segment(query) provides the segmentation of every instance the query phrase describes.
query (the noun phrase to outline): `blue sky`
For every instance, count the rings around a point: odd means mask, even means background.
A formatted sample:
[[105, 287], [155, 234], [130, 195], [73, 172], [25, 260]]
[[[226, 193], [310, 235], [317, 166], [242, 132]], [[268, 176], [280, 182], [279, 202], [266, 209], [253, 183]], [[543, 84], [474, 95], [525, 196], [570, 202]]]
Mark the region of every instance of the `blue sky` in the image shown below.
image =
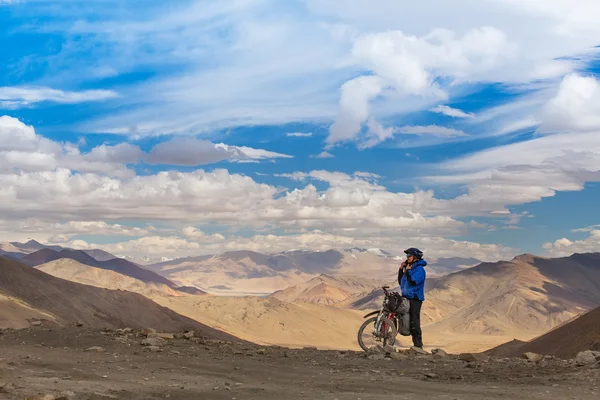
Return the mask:
[[209, 0], [158, 2], [0, 0], [0, 172], [6, 185], [0, 191], [0, 240], [32, 239], [84, 248], [99, 246], [121, 255], [182, 256], [245, 248], [268, 252], [297, 248], [380, 247], [397, 253], [409, 246], [421, 246], [432, 258], [461, 255], [493, 260], [524, 252], [555, 256], [600, 249], [600, 214], [595, 207], [600, 194], [600, 55], [600, 6], [591, 1], [521, 0], [398, 1], [239, 0], [224, 2]]

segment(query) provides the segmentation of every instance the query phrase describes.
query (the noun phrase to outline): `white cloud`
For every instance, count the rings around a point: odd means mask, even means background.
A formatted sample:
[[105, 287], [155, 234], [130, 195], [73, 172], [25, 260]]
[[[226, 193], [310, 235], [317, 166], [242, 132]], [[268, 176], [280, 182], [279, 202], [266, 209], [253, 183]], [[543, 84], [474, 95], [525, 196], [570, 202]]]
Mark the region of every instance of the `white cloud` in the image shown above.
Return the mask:
[[554, 242], [549, 242], [544, 244], [543, 247], [549, 255], [555, 257], [568, 256], [574, 253], [581, 253], [600, 252], [600, 230], [591, 230], [588, 237], [582, 240], [572, 241], [566, 238], [559, 239]]
[[102, 221], [90, 221], [82, 220], [78, 221], [58, 222], [33, 218], [24, 218], [16, 220], [0, 220], [0, 238], [3, 240], [8, 240], [12, 241], [27, 237], [28, 238], [34, 237], [41, 241], [64, 242], [71, 240], [74, 236], [81, 235], [110, 236], [112, 237], [145, 236], [158, 233], [157, 229], [149, 225], [142, 227], [132, 226]]
[[[403, 2], [346, 0], [317, 1], [305, 0], [290, 8], [289, 3], [270, 0], [251, 0], [228, 2], [194, 0], [174, 7], [147, 7], [140, 15], [133, 5], [124, 5], [124, 11], [117, 14], [105, 12], [96, 4], [80, 4], [77, 13], [63, 12], [59, 7], [49, 10], [58, 16], [52, 24], [45, 24], [43, 31], [78, 37], [77, 46], [66, 46], [53, 58], [52, 80], [58, 82], [83, 81], [130, 72], [142, 65], [159, 72], [155, 77], [123, 89], [122, 100], [128, 107], [83, 125], [88, 130], [146, 135], [177, 133], [196, 133], [232, 126], [310, 121], [328, 124], [335, 119], [329, 143], [353, 140], [369, 117], [382, 118], [404, 113], [408, 109], [430, 109], [442, 98], [462, 93], [459, 84], [466, 81], [528, 84], [533, 81], [556, 79], [582, 66], [600, 40], [600, 29], [595, 22], [600, 14], [594, 1], [549, 0], [545, 1], [482, 0], [475, 8], [472, 0], [455, 0], [452, 4], [439, 0], [424, 0], [407, 8]], [[357, 96], [342, 93], [341, 98], [332, 89], [356, 78], [365, 72], [382, 79], [378, 92], [370, 96], [357, 84]], [[372, 97], [376, 97], [377, 106], [363, 118], [356, 119], [348, 99], [357, 98], [355, 110], [363, 110]], [[177, 74], [169, 75], [162, 66], [179, 65]], [[22, 29], [41, 29], [29, 24]], [[93, 64], [83, 55], [93, 57]], [[212, 63], [205, 63], [208, 54]]]
[[363, 122], [367, 119], [370, 113], [370, 101], [380, 94], [382, 90], [382, 80], [376, 76], [364, 76], [348, 81], [342, 86], [338, 117], [330, 129], [330, 133], [326, 140], [329, 145], [352, 140], [358, 135], [362, 127]]
[[71, 104], [95, 101], [101, 101], [117, 97], [119, 96], [116, 92], [109, 90], [89, 90], [77, 92], [65, 91], [43, 87], [0, 87], [0, 106], [4, 105], [10, 108], [15, 108], [29, 105], [41, 102], [51, 102], [67, 104]]
[[183, 165], [187, 166], [205, 164], [226, 160], [238, 162], [266, 160], [276, 158], [291, 158], [291, 156], [260, 149], [246, 147], [230, 146], [222, 143], [214, 144], [208, 141], [191, 138], [177, 138], [156, 145], [149, 154], [144, 153], [139, 147], [128, 143], [121, 143], [114, 145], [102, 145], [95, 147], [86, 153], [81, 153], [77, 144], [56, 142], [37, 134], [32, 126], [25, 125], [17, 119], [6, 116], [0, 116], [0, 172], [9, 172], [18, 170], [26, 172], [34, 172], [53, 171], [57, 169], [65, 169], [73, 171], [103, 174], [118, 177], [132, 176], [136, 174], [126, 165], [137, 164], [143, 159], [148, 163], [157, 164]]
[[6, 116], [0, 116], [0, 172], [8, 172], [18, 170], [26, 172], [34, 172], [51, 171], [61, 167], [83, 172], [103, 173], [113, 176], [129, 176], [134, 173], [127, 168], [126, 164], [139, 162], [142, 152], [138, 147], [123, 143], [113, 146], [102, 145], [93, 149], [88, 153], [82, 154], [75, 145], [68, 143], [59, 143], [36, 134], [34, 128], [25, 124], [14, 118]]
[[600, 131], [600, 83], [592, 76], [585, 77], [578, 74], [570, 74], [563, 79], [559, 87], [557, 94], [544, 106], [540, 112], [539, 118], [541, 122], [540, 129], [543, 132], [583, 132]]
[[[350, 80], [343, 85], [340, 103], [340, 112], [336, 121], [331, 127], [329, 136], [327, 140], [329, 144], [356, 139], [363, 124], [369, 117], [370, 112], [369, 107], [370, 102], [386, 90], [392, 90], [401, 96], [423, 96], [435, 99], [445, 99], [449, 95], [435, 82], [438, 77], [450, 77], [455, 81], [475, 81], [484, 79], [487, 73], [511, 61], [516, 55], [516, 47], [508, 41], [503, 32], [491, 27], [484, 27], [479, 29], [474, 29], [459, 37], [452, 31], [437, 29], [423, 37], [408, 35], [400, 31], [391, 31], [380, 33], [363, 35], [355, 41], [352, 52], [357, 62], [371, 70], [375, 75], [363, 76]], [[375, 131], [382, 132], [379, 127]], [[387, 132], [385, 138], [392, 133]]]
[[293, 132], [291, 133], [287, 133], [286, 136], [289, 137], [312, 137], [312, 132], [305, 133], [301, 132]]
[[583, 228], [573, 229], [572, 232], [591, 232], [595, 230], [600, 230], [600, 224], [596, 224], [598, 225], [593, 225]]
[[310, 158], [322, 158], [320, 159], [329, 158], [334, 158], [336, 157], [332, 154], [326, 151], [324, 151], [316, 155], [311, 155]]
[[276, 158], [291, 158], [291, 156], [260, 149], [256, 149], [245, 147], [229, 146], [223, 143], [215, 144], [209, 141], [186, 137], [181, 138], [175, 138], [165, 142], [155, 145], [145, 158], [145, 161], [151, 164], [163, 164], [189, 166], [194, 166], [213, 163], [221, 161], [245, 161], [260, 160]]
[[441, 137], [454, 137], [467, 136], [467, 134], [459, 130], [444, 127], [436, 125], [430, 125], [428, 126], [406, 126], [397, 128], [398, 133], [418, 135], [431, 135]]
[[448, 116], [456, 118], [475, 118], [475, 115], [472, 113], [467, 113], [459, 109], [458, 109], [443, 105], [439, 105], [429, 110], [431, 111], [431, 112], [443, 114], [447, 116]]

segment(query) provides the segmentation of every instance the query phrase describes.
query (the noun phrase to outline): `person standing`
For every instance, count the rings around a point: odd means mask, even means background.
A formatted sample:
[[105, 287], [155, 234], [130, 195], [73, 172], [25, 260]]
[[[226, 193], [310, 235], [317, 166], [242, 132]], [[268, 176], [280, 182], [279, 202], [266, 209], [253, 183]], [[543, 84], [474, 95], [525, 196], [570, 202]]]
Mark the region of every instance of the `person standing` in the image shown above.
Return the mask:
[[404, 251], [407, 256], [406, 260], [401, 263], [398, 274], [398, 280], [402, 295], [410, 301], [410, 308], [409, 312], [410, 320], [410, 330], [414, 347], [422, 349], [423, 347], [422, 333], [420, 319], [420, 315], [422, 304], [424, 300], [424, 289], [426, 274], [425, 267], [427, 263], [423, 258], [423, 252], [416, 248], [410, 248]]

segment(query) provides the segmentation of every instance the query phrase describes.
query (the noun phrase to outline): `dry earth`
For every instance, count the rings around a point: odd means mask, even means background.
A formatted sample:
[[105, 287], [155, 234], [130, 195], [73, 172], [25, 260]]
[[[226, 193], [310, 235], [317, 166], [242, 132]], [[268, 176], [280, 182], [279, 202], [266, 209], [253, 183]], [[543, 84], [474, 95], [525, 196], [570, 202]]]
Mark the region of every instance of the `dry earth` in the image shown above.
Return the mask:
[[[329, 399], [334, 400], [417, 399], [599, 399], [600, 370], [597, 365], [578, 366], [575, 362], [549, 358], [536, 363], [519, 359], [490, 359], [481, 355], [447, 356], [422, 356], [393, 353], [394, 361], [381, 354], [368, 357], [366, 353], [333, 351], [299, 350], [231, 343], [194, 337], [187, 339], [179, 335], [151, 351], [140, 345], [142, 334], [67, 328], [52, 330], [42, 327], [16, 331], [3, 331], [0, 335], [0, 398], [9, 400], [106, 399], [127, 399], [131, 400], [164, 399], [182, 400], [201, 399], [211, 400], [254, 399]], [[102, 347], [94, 351], [85, 351], [93, 346]]]
[[[311, 303], [286, 303], [273, 298], [261, 298], [253, 296], [241, 297], [199, 296], [173, 297], [151, 297], [151, 299], [161, 305], [169, 308], [180, 314], [248, 341], [265, 345], [279, 345], [289, 347], [301, 347], [312, 345], [322, 348], [359, 350], [356, 337], [359, 327], [364, 321], [363, 317], [368, 311], [351, 310]], [[510, 341], [517, 337], [524, 340], [532, 338], [535, 334], [521, 333], [517, 336], [505, 335], [490, 335], [475, 333], [462, 333], [448, 330], [435, 324], [423, 327], [425, 346], [429, 349], [441, 347], [453, 352], [480, 352]], [[408, 347], [412, 345], [411, 338], [398, 335], [398, 347]]]

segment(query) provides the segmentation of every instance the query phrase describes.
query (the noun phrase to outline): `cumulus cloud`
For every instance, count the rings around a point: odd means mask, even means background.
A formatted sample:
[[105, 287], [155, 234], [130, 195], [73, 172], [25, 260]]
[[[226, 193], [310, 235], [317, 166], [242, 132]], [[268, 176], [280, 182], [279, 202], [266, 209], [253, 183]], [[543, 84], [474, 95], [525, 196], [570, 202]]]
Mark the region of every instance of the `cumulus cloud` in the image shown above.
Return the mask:
[[546, 251], [548, 255], [555, 257], [568, 256], [574, 253], [581, 253], [600, 252], [600, 230], [590, 230], [587, 238], [573, 241], [566, 238], [562, 238], [553, 242], [544, 243], [543, 247]]
[[32, 126], [25, 125], [17, 119], [6, 116], [0, 116], [0, 172], [9, 172], [13, 171], [34, 172], [52, 171], [58, 168], [65, 168], [81, 172], [103, 173], [113, 176], [130, 176], [134, 173], [127, 168], [126, 164], [139, 162], [142, 152], [138, 147], [124, 143], [113, 146], [102, 145], [93, 149], [88, 153], [82, 153], [75, 145], [68, 143], [61, 143], [53, 141], [37, 134]]
[[538, 117], [540, 121], [540, 130], [547, 133], [558, 132], [585, 132], [600, 131], [600, 84], [596, 78], [592, 76], [583, 76], [579, 74], [569, 74], [562, 81], [555, 96], [541, 109]]
[[50, 102], [66, 104], [72, 104], [85, 102], [100, 101], [118, 97], [116, 92], [109, 90], [89, 90], [77, 92], [60, 90], [44, 87], [0, 87], [0, 105], [9, 108], [16, 108], [30, 105], [42, 102]]
[[[472, 29], [460, 38], [453, 31], [437, 29], [422, 37], [408, 35], [400, 31], [391, 31], [380, 33], [362, 35], [355, 41], [352, 53], [357, 62], [372, 71], [373, 75], [357, 77], [345, 83], [341, 88], [340, 109], [338, 117], [331, 127], [327, 142], [331, 144], [356, 139], [361, 131], [363, 123], [370, 117], [370, 102], [383, 93], [390, 90], [401, 96], [423, 96], [438, 99], [446, 99], [448, 95], [435, 80], [440, 77], [450, 77], [456, 81], [482, 80], [489, 71], [504, 65], [516, 56], [516, 46], [509, 41], [503, 32], [491, 27]], [[384, 139], [392, 134], [390, 130], [384, 134]]]
[[82, 153], [77, 144], [56, 142], [37, 134], [32, 126], [26, 125], [17, 119], [7, 116], [0, 116], [0, 172], [20, 171], [27, 172], [41, 172], [62, 169], [78, 172], [104, 174], [117, 177], [134, 176], [134, 171], [127, 166], [137, 164], [142, 160], [152, 164], [162, 164], [190, 166], [226, 161], [238, 162], [267, 160], [277, 158], [291, 158], [291, 156], [260, 149], [241, 146], [230, 146], [222, 143], [214, 144], [208, 141], [191, 138], [177, 138], [155, 145], [147, 155], [139, 147], [128, 143], [121, 143], [114, 145], [102, 145], [92, 148], [88, 153]]
[[0, 238], [13, 241], [25, 237], [29, 238], [33, 236], [42, 241], [65, 242], [78, 235], [88, 235], [119, 237], [146, 236], [160, 232], [155, 227], [148, 225], [142, 227], [125, 225], [103, 221], [91, 221], [83, 220], [77, 221], [57, 222], [33, 218], [25, 218], [14, 220], [0, 220]]
[[448, 116], [456, 118], [475, 118], [475, 115], [472, 113], [467, 113], [459, 109], [458, 109], [443, 105], [439, 105], [429, 110], [431, 111], [431, 112], [443, 114], [447, 116]]

